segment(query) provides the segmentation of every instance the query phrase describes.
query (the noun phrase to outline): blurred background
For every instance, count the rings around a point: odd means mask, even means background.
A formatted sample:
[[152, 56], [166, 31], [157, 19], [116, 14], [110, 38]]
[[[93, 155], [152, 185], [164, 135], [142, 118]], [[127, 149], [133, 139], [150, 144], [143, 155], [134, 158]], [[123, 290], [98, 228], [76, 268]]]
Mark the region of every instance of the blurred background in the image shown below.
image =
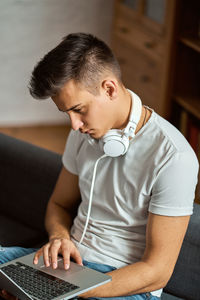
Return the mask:
[[68, 122], [67, 118], [57, 110], [54, 103], [50, 99], [45, 101], [34, 100], [29, 94], [27, 87], [33, 67], [44, 55], [58, 44], [64, 36], [72, 32], [91, 32], [110, 44], [110, 39], [113, 9], [113, 1], [99, 0], [1, 0], [0, 3], [0, 74], [0, 131], [8, 134], [28, 141], [38, 145], [61, 153], [64, 147], [66, 136], [69, 130], [66, 126]]
[[174, 0], [0, 0], [0, 105], [0, 132], [8, 134], [60, 153], [63, 151], [66, 138], [70, 128], [68, 118], [59, 112], [51, 100], [34, 100], [29, 94], [27, 87], [33, 67], [46, 53], [58, 44], [63, 37], [72, 32], [88, 32], [96, 35], [110, 45], [118, 59], [121, 67], [125, 86], [131, 89], [141, 97], [144, 104], [149, 106], [162, 116], [171, 121], [186, 137], [200, 159], [200, 58], [200, 1]]

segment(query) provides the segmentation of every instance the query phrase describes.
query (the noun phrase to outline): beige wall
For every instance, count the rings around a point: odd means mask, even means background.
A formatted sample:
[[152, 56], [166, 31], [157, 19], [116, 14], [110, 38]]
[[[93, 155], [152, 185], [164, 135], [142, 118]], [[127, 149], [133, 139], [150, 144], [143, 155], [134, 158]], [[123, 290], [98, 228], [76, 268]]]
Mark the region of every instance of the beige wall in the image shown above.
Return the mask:
[[56, 108], [52, 101], [48, 100], [40, 102], [32, 99], [28, 92], [27, 87], [31, 71], [36, 62], [48, 51], [56, 45], [60, 41], [62, 37], [72, 32], [89, 32], [95, 34], [104, 40], [109, 43], [110, 37], [110, 31], [112, 18], [113, 0], [0, 0], [0, 88], [0, 126], [46, 124], [53, 124], [65, 122], [65, 118]]

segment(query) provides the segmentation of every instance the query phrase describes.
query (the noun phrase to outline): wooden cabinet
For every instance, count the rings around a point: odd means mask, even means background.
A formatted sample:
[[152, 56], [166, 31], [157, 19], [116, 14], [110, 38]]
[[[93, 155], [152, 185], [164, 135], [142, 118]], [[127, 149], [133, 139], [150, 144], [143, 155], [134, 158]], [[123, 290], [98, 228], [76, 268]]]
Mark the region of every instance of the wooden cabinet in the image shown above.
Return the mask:
[[157, 112], [163, 116], [168, 118], [170, 113], [170, 102], [166, 100], [169, 96], [170, 78], [168, 70], [171, 62], [171, 50], [173, 38], [173, 32], [176, 10], [176, 1], [170, 0], [116, 0], [115, 5], [112, 41], [112, 47], [115, 54], [119, 61], [122, 71], [122, 75], [123, 81], [126, 87], [131, 89], [137, 93], [142, 99], [143, 103], [151, 107]]
[[[170, 120], [186, 137], [196, 153], [200, 162], [200, 0], [115, 0], [115, 6], [112, 39], [112, 46], [122, 68], [122, 76], [125, 86], [136, 92], [141, 98], [143, 103], [149, 106], [162, 116]], [[200, 203], [200, 172], [199, 174], [199, 182], [196, 192], [196, 201]]]
[[154, 107], [154, 103], [155, 99], [158, 99], [159, 95], [158, 91], [157, 86], [161, 86], [161, 70], [158, 65], [154, 60], [147, 56], [139, 50], [137, 48], [133, 50], [133, 48], [128, 44], [124, 49], [123, 39], [119, 39], [116, 48], [115, 52], [120, 64], [123, 76], [123, 80], [128, 88], [132, 89], [138, 94], [139, 94], [144, 103], [151, 107]]

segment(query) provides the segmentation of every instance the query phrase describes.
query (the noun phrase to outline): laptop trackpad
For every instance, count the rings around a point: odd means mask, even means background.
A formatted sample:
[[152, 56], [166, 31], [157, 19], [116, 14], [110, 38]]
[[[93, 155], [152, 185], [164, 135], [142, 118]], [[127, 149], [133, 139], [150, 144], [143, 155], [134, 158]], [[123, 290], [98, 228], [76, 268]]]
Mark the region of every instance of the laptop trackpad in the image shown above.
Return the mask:
[[76, 276], [78, 272], [83, 272], [85, 268], [84, 267], [72, 262], [70, 262], [70, 266], [69, 270], [65, 270], [64, 267], [63, 263], [63, 259], [59, 259], [58, 261], [58, 265], [57, 269], [52, 269], [52, 267], [45, 267], [44, 265], [40, 267], [40, 270], [44, 272], [53, 276], [55, 276], [61, 279], [68, 280], [70, 280], [70, 278], [74, 278], [74, 274]]

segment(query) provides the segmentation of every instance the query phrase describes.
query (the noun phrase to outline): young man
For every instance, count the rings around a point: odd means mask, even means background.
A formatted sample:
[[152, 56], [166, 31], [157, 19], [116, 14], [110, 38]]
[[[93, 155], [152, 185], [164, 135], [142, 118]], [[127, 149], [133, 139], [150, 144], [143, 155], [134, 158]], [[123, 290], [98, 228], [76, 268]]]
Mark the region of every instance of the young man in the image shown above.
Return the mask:
[[[156, 299], [160, 297], [162, 289], [167, 283], [173, 271], [192, 212], [195, 188], [197, 180], [198, 164], [195, 154], [183, 136], [168, 122], [144, 105], [134, 113], [138, 119], [135, 126], [132, 121], [132, 113], [139, 101], [136, 95], [123, 85], [119, 66], [109, 47], [103, 42], [89, 34], [79, 33], [69, 35], [54, 49], [45, 56], [34, 69], [30, 83], [30, 91], [33, 97], [41, 99], [51, 97], [60, 111], [68, 114], [72, 128], [63, 157], [63, 166], [47, 208], [46, 217], [46, 228], [49, 234], [49, 242], [36, 252], [34, 261], [36, 265], [39, 257], [43, 256], [45, 264], [56, 269], [58, 252], [63, 255], [65, 269], [69, 268], [71, 256], [78, 264], [84, 264], [112, 275], [112, 281], [80, 296], [84, 298], [125, 297], [132, 295], [130, 299]], [[115, 154], [105, 155], [107, 134], [112, 137], [109, 151]], [[115, 140], [123, 147], [121, 155], [117, 156], [118, 147]], [[9, 247], [0, 258], [3, 262], [9, 251]], [[91, 213], [87, 210], [91, 203]]]

